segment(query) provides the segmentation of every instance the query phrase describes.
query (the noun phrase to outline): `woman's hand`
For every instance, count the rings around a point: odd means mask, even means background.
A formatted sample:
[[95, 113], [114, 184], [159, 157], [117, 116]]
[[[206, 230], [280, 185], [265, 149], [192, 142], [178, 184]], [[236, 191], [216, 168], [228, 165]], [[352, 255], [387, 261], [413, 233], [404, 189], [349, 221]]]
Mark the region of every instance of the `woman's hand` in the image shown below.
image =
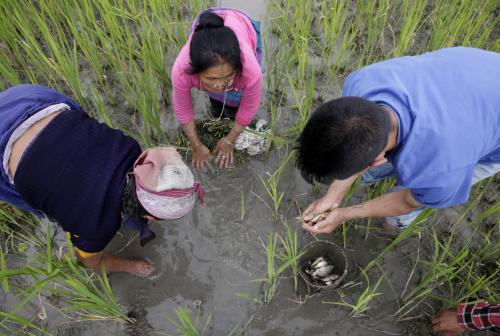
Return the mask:
[[196, 169], [200, 169], [205, 170], [208, 166], [208, 162], [211, 157], [211, 154], [208, 148], [204, 145], [200, 143], [199, 145], [193, 147], [192, 162], [192, 166], [196, 168]]
[[233, 150], [235, 145], [224, 137], [218, 141], [215, 151], [216, 159], [216, 165], [217, 163], [220, 168], [224, 167], [227, 168], [234, 163], [234, 155]]

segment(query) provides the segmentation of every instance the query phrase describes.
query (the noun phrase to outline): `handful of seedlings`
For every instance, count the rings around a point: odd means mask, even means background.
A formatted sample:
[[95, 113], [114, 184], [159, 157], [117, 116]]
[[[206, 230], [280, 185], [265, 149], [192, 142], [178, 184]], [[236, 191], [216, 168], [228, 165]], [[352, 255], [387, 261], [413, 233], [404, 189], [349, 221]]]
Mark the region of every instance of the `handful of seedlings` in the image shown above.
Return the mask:
[[334, 274], [335, 269], [334, 265], [330, 263], [330, 261], [324, 257], [320, 256], [313, 262], [309, 261], [309, 265], [304, 269], [305, 273], [309, 275], [313, 281], [315, 281], [324, 286], [329, 286], [341, 276], [335, 273]]

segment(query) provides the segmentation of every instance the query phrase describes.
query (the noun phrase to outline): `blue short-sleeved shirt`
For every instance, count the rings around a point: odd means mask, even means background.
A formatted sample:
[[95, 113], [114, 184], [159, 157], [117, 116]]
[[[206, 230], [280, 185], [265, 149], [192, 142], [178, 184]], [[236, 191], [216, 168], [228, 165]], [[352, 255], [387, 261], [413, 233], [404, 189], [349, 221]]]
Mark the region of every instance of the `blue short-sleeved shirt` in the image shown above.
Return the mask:
[[389, 158], [394, 166], [398, 185], [411, 189], [414, 198], [424, 206], [442, 208], [461, 204], [467, 201], [472, 183], [473, 171], [477, 163], [500, 163], [500, 54], [473, 48], [456, 47], [444, 49], [417, 56], [411, 56], [392, 59], [365, 67], [349, 75], [344, 84], [343, 96], [358, 96], [388, 107], [397, 114], [399, 125], [397, 147]]

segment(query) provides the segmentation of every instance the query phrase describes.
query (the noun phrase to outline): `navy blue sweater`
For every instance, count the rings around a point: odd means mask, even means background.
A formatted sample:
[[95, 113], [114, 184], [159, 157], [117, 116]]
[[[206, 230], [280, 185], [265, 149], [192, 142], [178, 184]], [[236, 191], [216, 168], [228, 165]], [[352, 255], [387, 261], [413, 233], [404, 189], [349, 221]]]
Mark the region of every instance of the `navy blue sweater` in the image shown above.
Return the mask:
[[43, 129], [23, 154], [14, 178], [15, 187], [30, 206], [41, 211], [61, 225], [64, 230], [70, 232], [73, 243], [80, 249], [86, 252], [100, 252], [110, 241], [121, 225], [121, 215], [122, 195], [125, 187], [126, 175], [131, 169], [141, 150], [137, 141], [118, 130], [112, 129], [90, 117], [83, 111], [68, 110], [58, 115]]

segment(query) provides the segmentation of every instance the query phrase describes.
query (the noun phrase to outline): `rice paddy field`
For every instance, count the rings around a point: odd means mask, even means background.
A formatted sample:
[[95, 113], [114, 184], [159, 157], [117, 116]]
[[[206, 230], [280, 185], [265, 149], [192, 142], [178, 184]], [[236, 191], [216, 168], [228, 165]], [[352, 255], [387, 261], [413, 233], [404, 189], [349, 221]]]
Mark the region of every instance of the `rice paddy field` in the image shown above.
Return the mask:
[[[431, 317], [441, 309], [454, 306], [467, 297], [480, 297], [494, 303], [500, 303], [500, 176], [494, 176], [474, 186], [468, 204], [440, 211], [427, 210], [395, 239], [381, 234], [380, 219], [350, 221], [332, 234], [315, 237], [305, 233], [295, 219], [308, 204], [326, 191], [326, 186], [305, 184], [294, 166], [294, 144], [310, 113], [322, 102], [340, 96], [343, 80], [351, 71], [371, 63], [403, 55], [414, 55], [449, 46], [471, 46], [500, 52], [500, 8], [497, 0], [337, 0], [182, 1], [174, 0], [0, 0], [0, 91], [18, 83], [40, 83], [54, 88], [76, 99], [93, 117], [134, 137], [144, 146], [175, 145], [189, 161], [190, 150], [172, 113], [170, 71], [176, 55], [186, 40], [190, 23], [202, 9], [213, 6], [239, 8], [261, 22], [265, 51], [265, 86], [258, 116], [268, 119], [272, 127], [271, 148], [264, 156], [243, 158], [232, 168], [195, 173], [206, 189], [207, 208], [196, 207], [191, 214], [179, 220], [153, 223], [157, 238], [142, 249], [135, 234], [122, 229], [106, 250], [123, 256], [146, 258], [157, 266], [154, 275], [143, 280], [124, 274], [95, 274], [76, 263], [72, 246], [55, 223], [34, 218], [3, 203], [0, 207], [0, 335], [421, 335], [431, 335]], [[348, 275], [343, 287], [333, 292], [309, 293], [297, 273], [297, 261], [303, 246], [316, 239], [326, 239], [345, 249], [348, 261]], [[345, 198], [346, 205], [366, 200], [389, 191], [395, 182], [390, 180], [368, 187], [356, 183]], [[208, 101], [204, 94], [194, 93], [195, 108], [199, 119], [207, 119]]]

